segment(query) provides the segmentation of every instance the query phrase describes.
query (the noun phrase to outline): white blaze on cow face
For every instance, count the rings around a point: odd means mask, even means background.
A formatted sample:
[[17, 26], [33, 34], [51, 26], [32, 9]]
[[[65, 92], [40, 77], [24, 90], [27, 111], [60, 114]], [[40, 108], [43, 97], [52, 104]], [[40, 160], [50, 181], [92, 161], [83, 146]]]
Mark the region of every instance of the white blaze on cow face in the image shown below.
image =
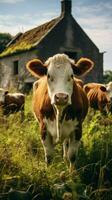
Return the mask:
[[47, 75], [48, 83], [48, 92], [51, 100], [51, 104], [65, 106], [63, 105], [70, 104], [71, 104], [71, 97], [73, 90], [73, 72], [70, 61], [69, 61], [68, 57], [61, 57], [60, 60], [58, 56], [56, 57], [55, 55], [55, 58], [50, 58], [50, 62], [48, 61], [50, 64], [49, 63]]

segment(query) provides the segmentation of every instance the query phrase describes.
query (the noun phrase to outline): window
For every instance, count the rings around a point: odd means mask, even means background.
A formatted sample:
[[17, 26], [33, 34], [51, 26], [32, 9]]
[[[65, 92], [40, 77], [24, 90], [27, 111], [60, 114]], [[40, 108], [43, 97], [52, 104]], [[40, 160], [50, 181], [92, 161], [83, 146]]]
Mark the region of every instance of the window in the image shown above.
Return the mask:
[[14, 60], [13, 67], [13, 74], [16, 75], [18, 74], [18, 60], [16, 60], [15, 62]]

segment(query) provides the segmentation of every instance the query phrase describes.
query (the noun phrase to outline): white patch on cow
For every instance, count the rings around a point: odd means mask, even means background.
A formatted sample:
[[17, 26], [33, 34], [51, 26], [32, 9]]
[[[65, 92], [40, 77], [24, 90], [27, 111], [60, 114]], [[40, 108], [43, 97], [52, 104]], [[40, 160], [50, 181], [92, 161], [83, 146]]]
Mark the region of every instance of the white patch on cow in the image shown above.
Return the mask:
[[112, 98], [112, 82], [109, 82], [106, 86], [107, 91], [110, 98]]
[[59, 55], [61, 54], [57, 55], [49, 59], [48, 60], [47, 62], [49, 63], [48, 68], [48, 76], [49, 74], [48, 81], [48, 92], [51, 99], [51, 104], [53, 104], [55, 103], [55, 99], [54, 98], [56, 94], [60, 93], [67, 94], [69, 98], [68, 100], [68, 104], [71, 104], [71, 97], [73, 90], [73, 71], [71, 65], [71, 60], [67, 57], [69, 56], [63, 55], [65, 54]]
[[20, 96], [24, 96], [24, 94], [20, 93], [8, 93], [8, 96], [13, 97], [17, 99], [21, 98], [20, 97]]
[[[50, 133], [53, 138], [53, 143], [56, 144], [58, 142], [63, 142], [67, 137], [68, 139], [73, 131], [75, 135], [75, 133], [76, 127], [78, 123], [76, 119], [74, 120], [67, 120], [69, 121], [63, 120], [63, 122], [61, 123], [59, 123], [59, 127], [58, 127], [59, 129], [57, 130], [57, 121], [55, 120], [51, 121], [50, 119], [45, 119], [45, 124], [46, 122], [48, 132]], [[58, 133], [59, 135], [57, 138], [57, 132], [60, 132]]]

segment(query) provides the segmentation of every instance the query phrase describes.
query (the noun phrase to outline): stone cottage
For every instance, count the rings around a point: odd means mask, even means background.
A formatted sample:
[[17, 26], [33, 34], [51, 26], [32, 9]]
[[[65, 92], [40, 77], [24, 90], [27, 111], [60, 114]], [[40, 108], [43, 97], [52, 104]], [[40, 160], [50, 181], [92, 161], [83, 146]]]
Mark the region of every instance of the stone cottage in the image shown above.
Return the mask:
[[61, 15], [54, 19], [37, 27], [23, 33], [18, 33], [13, 39], [7, 46], [5, 50], [0, 54], [0, 66], [4, 75], [0, 78], [1, 82], [4, 87], [20, 84], [22, 82], [29, 89], [34, 81], [33, 77], [29, 75], [25, 68], [26, 63], [30, 60], [34, 58], [39, 58], [45, 61], [48, 57], [52, 56], [57, 53], [65, 53], [77, 61], [81, 57], [87, 57], [91, 59], [95, 62], [95, 66], [93, 70], [86, 78], [85, 82], [101, 82], [103, 75], [103, 53], [100, 53], [98, 48], [88, 36], [72, 16], [72, 0], [61, 0]]

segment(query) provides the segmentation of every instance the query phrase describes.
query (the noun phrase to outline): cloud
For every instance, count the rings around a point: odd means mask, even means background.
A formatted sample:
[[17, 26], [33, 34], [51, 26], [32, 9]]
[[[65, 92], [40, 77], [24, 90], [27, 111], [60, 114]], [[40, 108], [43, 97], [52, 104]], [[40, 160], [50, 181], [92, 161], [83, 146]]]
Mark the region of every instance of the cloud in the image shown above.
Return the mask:
[[25, 0], [0, 0], [0, 3], [5, 3], [14, 4], [19, 2], [23, 2]]
[[[89, 3], [91, 4], [83, 4], [83, 2], [79, 1], [81, 2], [77, 2], [73, 8], [74, 13], [79, 13], [79, 14], [88, 16], [94, 14], [96, 15], [94, 16], [99, 15], [103, 12], [104, 17], [106, 14], [107, 16], [109, 12], [110, 13], [112, 13], [111, 11], [112, 9], [112, 2], [106, 1], [108, 2], [104, 2], [106, 3], [100, 1], [96, 3], [96, 2], [93, 4]], [[108, 9], [108, 12], [107, 11]]]
[[75, 13], [74, 17], [78, 23], [83, 29], [96, 46], [99, 48], [100, 52], [102, 52], [106, 51], [106, 53], [104, 55], [104, 69], [111, 69], [112, 65], [111, 63], [112, 51], [112, 10], [112, 3], [107, 1], [106, 3], [100, 2], [99, 3], [92, 5], [83, 5], [80, 1], [73, 9], [73, 13]]
[[56, 13], [51, 12], [53, 13], [48, 12], [50, 13], [47, 12], [45, 15], [45, 13], [41, 14], [41, 19], [40, 17], [40, 13], [38, 14], [33, 14], [35, 15], [30, 14], [26, 14], [19, 16], [16, 15], [16, 16], [10, 14], [8, 15], [0, 15], [0, 32], [8, 32], [13, 35], [17, 34], [19, 32], [24, 32], [35, 27], [40, 25], [56, 17], [55, 14]]
[[[91, 5], [89, 3], [84, 5], [81, 1], [77, 1], [72, 9], [72, 12], [74, 17], [79, 24], [98, 48], [99, 48], [100, 52], [106, 51], [108, 52], [104, 54], [104, 66], [110, 66], [112, 54], [112, 11], [111, 13], [112, 7], [112, 3], [108, 1], [104, 2], [100, 2], [100, 1]], [[5, 14], [0, 15], [0, 32], [8, 32], [12, 34], [13, 35], [17, 34], [19, 32], [24, 32], [35, 27], [40, 25], [56, 17], [57, 17], [57, 13], [55, 9], [54, 12], [48, 12], [50, 11], [44, 9], [44, 13], [42, 9], [38, 12], [33, 14], [31, 13], [24, 13], [24, 14], [20, 16], [16, 15], [16, 16], [10, 14], [10, 15]], [[24, 0], [0, 0], [0, 3], [14, 3], [22, 1], [26, 1]]]

